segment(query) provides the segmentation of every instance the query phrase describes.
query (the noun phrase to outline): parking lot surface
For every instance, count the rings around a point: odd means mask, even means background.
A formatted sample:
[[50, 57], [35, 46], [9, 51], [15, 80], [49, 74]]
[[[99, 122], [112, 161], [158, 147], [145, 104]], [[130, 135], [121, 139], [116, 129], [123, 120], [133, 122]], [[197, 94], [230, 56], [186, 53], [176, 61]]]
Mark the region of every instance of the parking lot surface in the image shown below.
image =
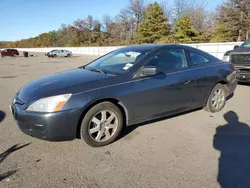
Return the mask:
[[215, 114], [208, 113], [202, 110], [195, 111], [178, 116], [167, 118], [161, 120], [125, 128], [122, 136], [118, 141], [108, 146], [100, 148], [92, 148], [88, 146], [81, 140], [77, 140], [66, 142], [51, 142], [35, 139], [20, 132], [12, 117], [8, 106], [11, 102], [13, 97], [20, 87], [32, 80], [53, 73], [77, 67], [90, 61], [95, 57], [89, 56], [82, 56], [67, 58], [48, 58], [40, 54], [35, 54], [34, 57], [10, 57], [0, 58], [0, 187], [4, 188], [13, 187], [24, 188], [61, 187], [95, 187], [165, 187], [177, 188], [192, 187], [214, 187], [250, 187], [250, 164], [249, 160], [250, 154], [250, 97], [250, 85], [239, 85], [233, 98], [229, 100], [222, 112]]

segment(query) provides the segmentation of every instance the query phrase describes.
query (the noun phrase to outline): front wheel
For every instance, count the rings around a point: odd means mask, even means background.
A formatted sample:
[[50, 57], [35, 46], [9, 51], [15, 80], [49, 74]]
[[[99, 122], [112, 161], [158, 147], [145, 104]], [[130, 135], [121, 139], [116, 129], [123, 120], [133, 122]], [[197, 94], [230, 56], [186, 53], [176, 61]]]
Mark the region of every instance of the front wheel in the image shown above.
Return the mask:
[[226, 103], [226, 99], [227, 97], [226, 93], [226, 89], [224, 85], [220, 84], [217, 84], [213, 89], [208, 99], [207, 104], [205, 108], [206, 111], [214, 113], [221, 111], [224, 107]]
[[88, 111], [83, 119], [81, 124], [80, 135], [83, 140], [89, 145], [93, 147], [99, 147], [107, 145], [115, 141], [120, 134], [121, 131], [123, 126], [123, 118], [122, 114], [120, 110], [117, 106], [112, 103], [108, 102], [102, 102], [93, 107]]

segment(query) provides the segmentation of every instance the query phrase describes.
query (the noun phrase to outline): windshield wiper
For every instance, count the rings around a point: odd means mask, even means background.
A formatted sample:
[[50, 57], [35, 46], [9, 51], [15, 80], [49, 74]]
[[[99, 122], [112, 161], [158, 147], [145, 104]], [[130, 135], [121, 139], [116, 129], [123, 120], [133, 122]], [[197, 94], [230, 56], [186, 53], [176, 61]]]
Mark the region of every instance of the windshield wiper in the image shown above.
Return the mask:
[[95, 68], [91, 67], [87, 69], [91, 71], [107, 74], [106, 73], [106, 72], [100, 69]]

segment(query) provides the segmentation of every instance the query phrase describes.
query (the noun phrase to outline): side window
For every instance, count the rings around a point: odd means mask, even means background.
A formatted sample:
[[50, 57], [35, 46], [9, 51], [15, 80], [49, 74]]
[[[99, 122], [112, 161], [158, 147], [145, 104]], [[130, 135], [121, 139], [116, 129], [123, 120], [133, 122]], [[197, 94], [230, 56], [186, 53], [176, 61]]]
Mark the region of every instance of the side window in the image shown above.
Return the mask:
[[165, 50], [160, 52], [151, 59], [147, 65], [148, 66], [155, 66], [159, 68], [161, 72], [169, 72], [185, 68], [188, 66], [187, 63], [186, 56], [183, 50]]
[[189, 52], [190, 60], [191, 65], [193, 66], [205, 64], [209, 63], [209, 60], [205, 57], [201, 55], [194, 52]]

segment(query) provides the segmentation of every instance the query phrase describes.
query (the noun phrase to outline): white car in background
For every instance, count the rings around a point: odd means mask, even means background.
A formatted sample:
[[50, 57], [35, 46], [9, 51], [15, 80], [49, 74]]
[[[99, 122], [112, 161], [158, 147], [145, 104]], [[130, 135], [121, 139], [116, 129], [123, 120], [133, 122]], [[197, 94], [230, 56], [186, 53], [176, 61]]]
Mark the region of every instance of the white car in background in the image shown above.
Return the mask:
[[71, 57], [72, 56], [72, 52], [67, 50], [53, 50], [45, 54], [46, 56], [51, 57]]

